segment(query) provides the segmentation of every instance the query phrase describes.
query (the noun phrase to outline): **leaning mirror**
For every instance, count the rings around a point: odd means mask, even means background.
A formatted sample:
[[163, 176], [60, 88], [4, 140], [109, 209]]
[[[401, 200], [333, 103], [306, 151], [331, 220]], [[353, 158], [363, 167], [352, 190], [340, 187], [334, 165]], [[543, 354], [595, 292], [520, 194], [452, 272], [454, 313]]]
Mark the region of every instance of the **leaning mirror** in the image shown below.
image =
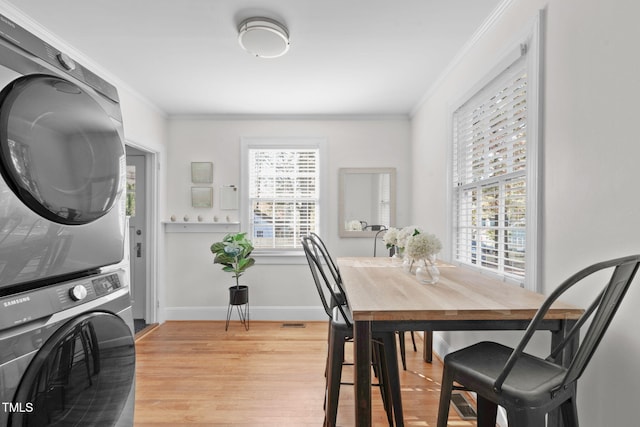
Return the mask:
[[339, 173], [339, 236], [344, 237], [373, 237], [381, 228], [389, 228], [391, 224], [395, 224], [395, 198], [396, 172], [395, 168], [340, 168]]

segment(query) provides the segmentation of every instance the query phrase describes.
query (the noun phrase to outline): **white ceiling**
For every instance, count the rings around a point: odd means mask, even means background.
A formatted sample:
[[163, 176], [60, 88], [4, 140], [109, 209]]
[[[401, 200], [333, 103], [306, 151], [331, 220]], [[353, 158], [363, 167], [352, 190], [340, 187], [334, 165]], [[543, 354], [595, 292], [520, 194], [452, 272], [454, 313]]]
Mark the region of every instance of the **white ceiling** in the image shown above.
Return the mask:
[[[10, 0], [11, 4], [56, 36], [62, 39], [169, 115], [408, 115], [413, 110], [439, 77], [503, 0], [159, 0]], [[237, 43], [237, 25], [250, 16], [263, 16], [279, 20], [290, 30], [291, 48], [285, 56], [275, 59], [258, 59], [243, 51]]]

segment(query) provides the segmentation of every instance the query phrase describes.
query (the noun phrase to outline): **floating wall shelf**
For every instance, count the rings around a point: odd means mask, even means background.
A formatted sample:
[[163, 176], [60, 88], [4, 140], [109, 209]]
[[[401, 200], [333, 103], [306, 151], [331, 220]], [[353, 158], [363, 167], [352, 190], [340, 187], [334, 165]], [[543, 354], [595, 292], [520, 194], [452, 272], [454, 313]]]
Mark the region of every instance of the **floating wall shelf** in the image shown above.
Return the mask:
[[166, 233], [206, 233], [208, 232], [213, 233], [240, 232], [240, 222], [175, 222], [163, 222]]

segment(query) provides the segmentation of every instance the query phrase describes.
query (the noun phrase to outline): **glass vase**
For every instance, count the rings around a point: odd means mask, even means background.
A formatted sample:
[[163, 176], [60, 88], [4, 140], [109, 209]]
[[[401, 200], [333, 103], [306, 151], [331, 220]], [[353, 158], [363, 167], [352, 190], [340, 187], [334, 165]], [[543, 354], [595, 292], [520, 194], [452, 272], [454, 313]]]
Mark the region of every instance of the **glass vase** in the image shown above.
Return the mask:
[[403, 270], [408, 273], [412, 273], [412, 269], [414, 262], [414, 260], [410, 257], [405, 254], [403, 258], [402, 265]]
[[393, 263], [396, 264], [402, 264], [403, 260], [403, 255], [400, 250], [397, 246], [393, 246], [391, 250], [393, 252], [392, 259]]
[[440, 277], [440, 273], [435, 263], [435, 255], [431, 255], [424, 259], [419, 261], [418, 266], [416, 270], [416, 277], [421, 283], [428, 284], [434, 284], [438, 282]]

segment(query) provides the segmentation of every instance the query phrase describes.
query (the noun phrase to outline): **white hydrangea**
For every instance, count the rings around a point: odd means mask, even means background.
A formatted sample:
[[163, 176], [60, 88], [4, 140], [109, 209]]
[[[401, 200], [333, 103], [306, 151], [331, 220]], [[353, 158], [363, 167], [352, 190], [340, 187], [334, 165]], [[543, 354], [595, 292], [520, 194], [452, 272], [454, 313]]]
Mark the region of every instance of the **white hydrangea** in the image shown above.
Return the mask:
[[386, 232], [383, 237], [383, 242], [386, 244], [387, 248], [397, 245], [397, 239], [399, 230], [398, 229], [394, 227], [390, 227]]
[[405, 249], [407, 251], [407, 255], [413, 259], [423, 259], [428, 257], [428, 256], [437, 254], [442, 249], [442, 245], [439, 239], [435, 235], [428, 233], [420, 233], [408, 237]]
[[362, 224], [360, 221], [356, 220], [352, 220], [346, 223], [346, 230], [349, 231], [362, 231]]
[[409, 237], [417, 233], [421, 233], [422, 231], [421, 227], [412, 225], [413, 226], [408, 226], [401, 229], [397, 234], [397, 242], [396, 246], [399, 248], [406, 248], [407, 240]]

